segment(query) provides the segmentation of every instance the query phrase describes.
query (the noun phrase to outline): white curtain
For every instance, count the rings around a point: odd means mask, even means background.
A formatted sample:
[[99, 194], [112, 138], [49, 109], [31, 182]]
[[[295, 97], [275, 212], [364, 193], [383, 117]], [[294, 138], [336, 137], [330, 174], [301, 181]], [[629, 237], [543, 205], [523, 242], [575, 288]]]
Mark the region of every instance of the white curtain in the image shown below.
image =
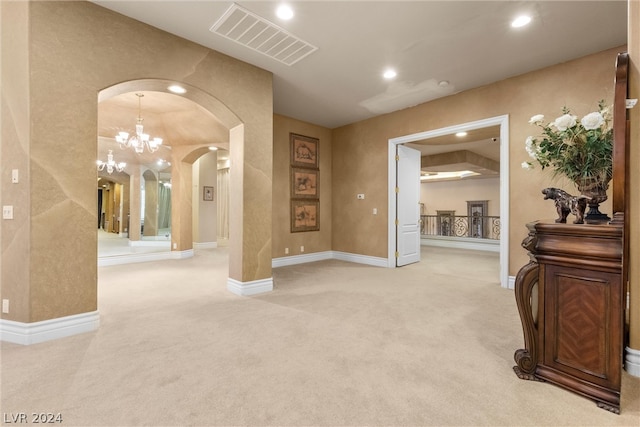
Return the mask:
[[223, 169], [218, 169], [217, 176], [217, 187], [218, 191], [217, 198], [217, 216], [218, 222], [217, 226], [218, 238], [222, 238], [229, 239], [229, 187], [230, 171], [228, 167]]
[[170, 187], [166, 187], [164, 184], [160, 184], [158, 188], [158, 229], [169, 229], [171, 226], [171, 191]]

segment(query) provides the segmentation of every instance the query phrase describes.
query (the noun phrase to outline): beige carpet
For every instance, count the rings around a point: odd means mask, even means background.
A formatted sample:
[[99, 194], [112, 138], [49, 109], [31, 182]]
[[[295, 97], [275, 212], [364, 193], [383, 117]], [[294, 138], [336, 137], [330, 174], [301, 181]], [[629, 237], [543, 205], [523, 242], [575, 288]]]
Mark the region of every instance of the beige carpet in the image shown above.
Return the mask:
[[416, 426], [431, 425], [562, 426], [640, 426], [640, 379], [623, 374], [622, 415], [609, 414], [588, 400], [549, 384], [519, 380], [512, 371], [514, 351], [523, 345], [522, 332], [512, 292], [498, 286], [498, 255], [485, 252], [424, 248], [423, 262], [397, 269], [385, 269], [338, 261], [327, 261], [274, 269], [275, 291], [258, 297], [238, 297], [226, 291], [228, 257], [225, 249], [198, 250], [192, 259], [99, 268], [99, 306], [102, 327], [95, 332], [27, 347], [2, 343], [1, 413], [61, 412], [65, 426], [185, 425], [266, 426]]

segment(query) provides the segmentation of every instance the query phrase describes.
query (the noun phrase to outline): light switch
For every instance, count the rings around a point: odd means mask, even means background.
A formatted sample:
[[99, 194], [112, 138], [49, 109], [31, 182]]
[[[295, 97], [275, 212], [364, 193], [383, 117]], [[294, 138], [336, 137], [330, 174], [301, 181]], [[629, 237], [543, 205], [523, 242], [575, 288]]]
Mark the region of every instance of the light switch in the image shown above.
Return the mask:
[[357, 194], [357, 199], [361, 200], [365, 199], [365, 194], [361, 193], [359, 194]]
[[9, 205], [5, 206], [3, 206], [3, 219], [13, 219], [13, 206]]
[[13, 169], [12, 172], [12, 183], [18, 183], [19, 181], [19, 170], [17, 169]]

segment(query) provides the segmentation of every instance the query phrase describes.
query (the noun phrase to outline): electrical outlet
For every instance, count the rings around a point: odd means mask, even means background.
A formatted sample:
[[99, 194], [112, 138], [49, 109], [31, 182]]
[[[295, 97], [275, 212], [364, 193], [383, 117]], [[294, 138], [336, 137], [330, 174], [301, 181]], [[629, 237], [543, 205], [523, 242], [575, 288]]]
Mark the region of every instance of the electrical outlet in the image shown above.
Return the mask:
[[304, 251], [304, 246], [301, 246], [300, 248], [300, 252], [303, 253]]
[[3, 206], [3, 219], [13, 219], [13, 206], [11, 205], [7, 205]]
[[365, 198], [365, 194], [361, 193], [357, 194], [357, 199], [362, 200], [366, 199]]
[[177, 249], [177, 243], [173, 243], [173, 249]]
[[9, 313], [9, 299], [3, 299], [2, 302], [2, 313], [7, 314]]
[[289, 248], [287, 248], [289, 247], [285, 248], [285, 255], [288, 254], [289, 254]]
[[373, 215], [377, 215], [378, 211], [377, 208], [373, 208], [373, 213], [372, 211]]

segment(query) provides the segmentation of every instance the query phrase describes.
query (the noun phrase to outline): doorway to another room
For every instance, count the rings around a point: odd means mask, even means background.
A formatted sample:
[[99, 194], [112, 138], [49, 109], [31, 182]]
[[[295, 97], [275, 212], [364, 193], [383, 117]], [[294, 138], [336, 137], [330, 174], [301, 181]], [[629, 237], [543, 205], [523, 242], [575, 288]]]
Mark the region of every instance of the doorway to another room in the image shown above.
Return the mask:
[[[404, 145], [415, 148], [444, 141], [444, 137], [465, 132], [471, 133], [490, 129], [499, 136], [489, 139], [489, 143], [498, 145], [499, 158], [494, 167], [488, 166], [489, 169], [494, 169], [495, 177], [499, 182], [499, 217], [497, 221], [499, 228], [495, 237], [498, 242], [500, 263], [499, 281], [502, 287], [509, 288], [510, 284], [508, 265], [509, 195], [509, 165], [508, 116], [504, 115], [486, 119], [390, 139], [388, 147], [389, 170], [388, 183], [389, 217], [388, 230], [388, 253], [387, 266], [393, 268], [402, 265], [397, 262], [399, 232], [396, 223], [399, 208], [397, 196], [398, 179], [402, 174], [397, 164], [396, 157], [398, 147]], [[473, 239], [484, 241], [492, 226], [486, 218], [487, 201], [472, 197], [464, 202], [464, 209], [460, 209], [460, 217], [467, 220], [466, 236], [472, 236], [467, 234], [473, 230], [481, 233]], [[439, 147], [439, 156], [428, 156], [436, 158], [435, 163], [444, 162], [443, 158], [447, 157], [450, 163], [452, 157], [457, 157], [460, 164], [468, 163], [470, 158], [475, 164], [481, 161], [476, 154], [461, 144], [462, 149], [453, 145], [447, 148], [444, 144]], [[448, 222], [447, 233], [453, 233], [456, 218], [455, 213], [447, 218], [439, 218], [443, 221]], [[461, 170], [457, 176], [453, 176], [447, 179], [454, 180], [465, 179], [477, 172]], [[421, 218], [425, 217], [425, 205], [418, 197], [415, 201], [421, 211]], [[424, 157], [421, 162], [421, 170], [426, 170]], [[421, 234], [424, 230], [425, 224], [421, 223]]]

